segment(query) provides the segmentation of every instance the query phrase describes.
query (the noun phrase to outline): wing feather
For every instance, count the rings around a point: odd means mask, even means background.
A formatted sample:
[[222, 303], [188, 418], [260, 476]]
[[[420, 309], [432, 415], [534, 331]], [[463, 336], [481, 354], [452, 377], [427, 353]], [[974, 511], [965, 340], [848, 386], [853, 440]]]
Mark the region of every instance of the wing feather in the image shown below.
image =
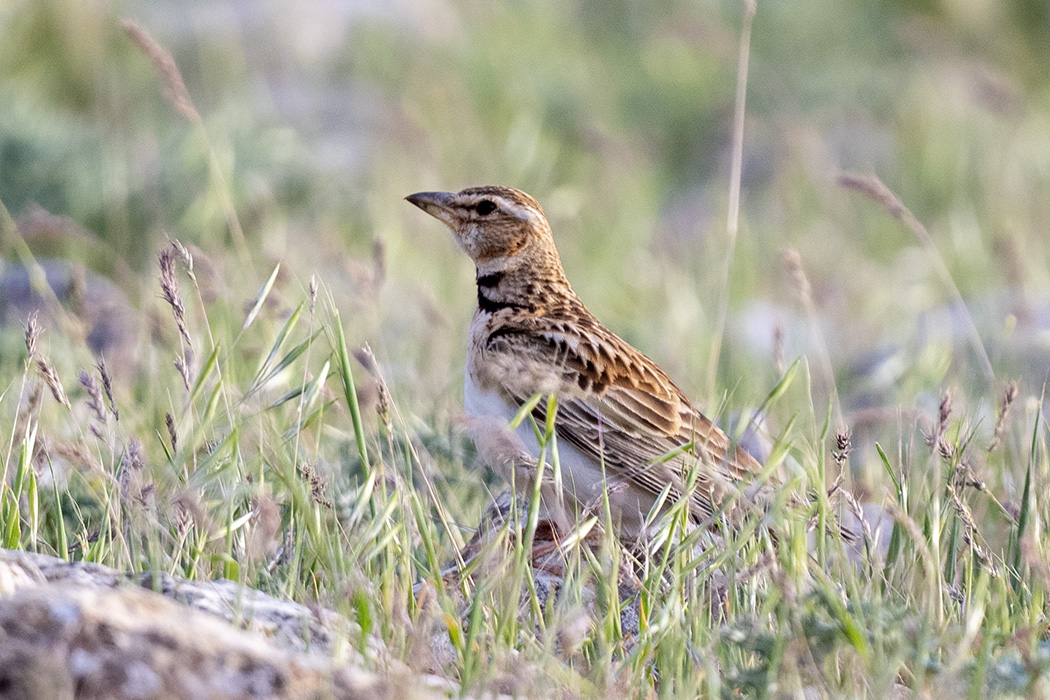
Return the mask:
[[[761, 466], [745, 451], [732, 445], [726, 434], [693, 407], [681, 389], [651, 360], [596, 322], [577, 326], [579, 333], [570, 333], [566, 324], [538, 326], [544, 320], [533, 316], [524, 318], [519, 328], [503, 319], [498, 334], [491, 334], [481, 349], [485, 366], [503, 368], [491, 383], [499, 385], [509, 399], [519, 406], [537, 392], [555, 391], [559, 401], [555, 424], [558, 436], [598, 462], [604, 462], [610, 481], [631, 480], [656, 495], [670, 482], [675, 499], [685, 491], [685, 475], [699, 459], [698, 483], [692, 499], [700, 517], [710, 514], [740, 483], [756, 475]], [[667, 461], [658, 461], [663, 455], [690, 445], [689, 453]], [[534, 410], [536, 421], [546, 421], [546, 403], [541, 401]]]

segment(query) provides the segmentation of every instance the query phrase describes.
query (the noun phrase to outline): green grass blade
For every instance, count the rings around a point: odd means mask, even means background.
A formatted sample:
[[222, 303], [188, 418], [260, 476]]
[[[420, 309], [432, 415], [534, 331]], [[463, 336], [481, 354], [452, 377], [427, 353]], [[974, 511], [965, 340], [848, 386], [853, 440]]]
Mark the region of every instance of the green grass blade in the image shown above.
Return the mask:
[[371, 471], [360, 408], [357, 397], [355, 383], [352, 375], [348, 349], [343, 328], [338, 310], [334, 310], [334, 325], [336, 332], [336, 349], [339, 361], [339, 371], [345, 399], [351, 416], [355, 440], [363, 467], [367, 473]]
[[264, 382], [260, 381], [271, 365], [290, 334], [295, 328], [305, 306], [305, 302], [301, 302], [286, 321], [277, 335], [267, 355], [259, 367], [253, 379], [251, 386], [245, 395], [249, 395], [259, 388]]
[[276, 280], [281, 266], [279, 261], [275, 266], [268, 279], [260, 289], [256, 297], [254, 304], [246, 318], [241, 329], [242, 332], [248, 328], [254, 321], [266, 300]]
[[191, 388], [189, 399], [189, 405], [193, 405], [196, 401], [209, 378], [217, 366], [220, 346], [216, 345], [208, 356]]

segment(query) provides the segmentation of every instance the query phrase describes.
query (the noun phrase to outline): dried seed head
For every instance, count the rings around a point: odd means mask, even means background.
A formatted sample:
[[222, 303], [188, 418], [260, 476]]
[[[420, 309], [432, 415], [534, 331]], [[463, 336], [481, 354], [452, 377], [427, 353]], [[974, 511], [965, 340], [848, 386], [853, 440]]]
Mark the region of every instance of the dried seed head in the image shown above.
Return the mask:
[[40, 373], [55, 399], [58, 402], [69, 410], [72, 410], [71, 405], [59, 380], [57, 371], [44, 356], [37, 359], [37, 366]]
[[945, 461], [952, 461], [955, 456], [955, 448], [947, 439], [943, 433], [937, 432], [928, 433], [923, 431], [923, 437], [925, 444], [938, 453]]
[[949, 389], [945, 393], [939, 406], [939, 433], [942, 434], [946, 431], [948, 421], [952, 412], [953, 390]]
[[332, 507], [331, 500], [326, 496], [327, 484], [326, 479], [318, 472], [314, 466], [306, 462], [298, 463], [298, 468], [303, 477], [307, 481], [310, 486], [312, 500], [322, 506], [329, 509]]
[[183, 501], [180, 500], [175, 503], [175, 521], [176, 531], [180, 539], [184, 537], [188, 532], [190, 527], [193, 523], [193, 519], [189, 509]]
[[99, 355], [96, 366], [101, 377], [103, 389], [107, 398], [109, 404], [109, 408], [114, 417], [115, 421], [119, 421], [119, 413], [116, 407], [113, 392], [112, 380], [104, 360], [104, 356]]
[[314, 314], [317, 297], [318, 289], [318, 283], [315, 275], [311, 275], [309, 284], [310, 310], [311, 314]]
[[78, 377], [80, 383], [88, 394], [88, 406], [98, 423], [104, 426], [106, 423], [106, 411], [102, 395], [102, 391], [97, 381], [85, 371], [80, 371]]
[[854, 191], [883, 206], [887, 212], [895, 219], [901, 219], [905, 210], [903, 204], [891, 190], [876, 176], [849, 172], [838, 175], [838, 184], [847, 189]]
[[178, 449], [178, 443], [175, 422], [171, 414], [166, 412], [165, 415], [165, 422], [169, 434], [172, 453], [177, 453]]
[[389, 390], [376, 358], [368, 343], [353, 351], [354, 358], [376, 379], [377, 398], [376, 409], [378, 417], [389, 433], [393, 432], [390, 414], [390, 397]]
[[147, 507], [151, 510], [155, 510], [155, 503], [154, 496], [156, 488], [155, 484], [150, 483], [142, 486], [136, 498], [140, 506]]
[[182, 261], [187, 273], [192, 274], [193, 270], [193, 257], [189, 250], [176, 238], [170, 238], [169, 240], [174, 250]]
[[37, 344], [40, 332], [40, 328], [37, 321], [38, 317], [38, 311], [33, 311], [28, 317], [25, 328], [25, 344], [28, 356], [28, 361], [32, 362], [36, 354]]
[[132, 438], [120, 458], [120, 468], [117, 480], [120, 490], [122, 500], [126, 503], [136, 503], [143, 504], [144, 496], [143, 470], [145, 465], [141, 442], [136, 438]]
[[196, 126], [201, 126], [202, 120], [193, 103], [180, 72], [171, 54], [158, 43], [136, 21], [124, 19], [121, 24], [127, 35], [151, 61], [161, 83], [164, 97], [175, 111]]
[[986, 483], [982, 480], [971, 465], [967, 463], [964, 459], [960, 459], [956, 467], [952, 482], [957, 489], [972, 488], [978, 491], [984, 491], [987, 487]]
[[846, 489], [842, 489], [841, 493], [846, 502], [848, 507], [860, 525], [862, 535], [867, 542], [872, 543], [876, 542], [870, 522], [866, 517], [862, 506], [855, 496]]
[[179, 373], [183, 380], [186, 391], [189, 392], [191, 385], [188, 367], [182, 355], [176, 355], [174, 362], [175, 367]]
[[175, 266], [176, 250], [172, 245], [163, 249], [158, 256], [160, 275], [159, 281], [163, 298], [171, 308], [181, 337], [187, 347], [192, 347], [185, 320], [185, 309], [179, 289]]
[[940, 456], [947, 461], [952, 461], [955, 456], [955, 447], [951, 444], [948, 441], [942, 433], [937, 441], [936, 448]]
[[137, 438], [132, 438], [122, 458], [121, 463], [124, 468], [136, 471], [140, 471], [144, 468], [145, 464], [143, 453], [143, 447], [141, 441]]
[[992, 438], [987, 448], [989, 452], [993, 451], [999, 447], [1006, 427], [1010, 409], [1018, 394], [1018, 387], [1016, 381], [1011, 381], [1004, 392], [995, 424]]
[[851, 442], [852, 432], [847, 426], [842, 426], [837, 432], [835, 436], [836, 449], [833, 452], [833, 457], [835, 461], [841, 469], [845, 464], [849, 456], [853, 450]]
[[978, 355], [985, 376], [991, 380], [995, 377], [991, 362], [979, 333], [963, 302], [961, 294], [947, 267], [938, 252], [931, 236], [926, 228], [890, 189], [875, 176], [852, 173], [841, 173], [838, 178], [838, 185], [857, 192], [876, 202], [880, 203], [892, 217], [902, 222], [925, 247], [934, 260], [942, 280], [952, 290], [957, 309], [966, 315], [969, 327], [970, 341]]

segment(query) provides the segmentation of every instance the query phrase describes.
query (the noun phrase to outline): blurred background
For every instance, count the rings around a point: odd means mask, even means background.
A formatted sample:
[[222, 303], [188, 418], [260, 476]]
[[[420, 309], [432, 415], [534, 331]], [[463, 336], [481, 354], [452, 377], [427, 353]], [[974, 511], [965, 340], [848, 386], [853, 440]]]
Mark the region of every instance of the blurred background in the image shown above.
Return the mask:
[[[962, 389], [964, 409], [989, 430], [1005, 382], [1019, 379], [1023, 396], [1038, 395], [1050, 366], [1050, 8], [1044, 0], [800, 0], [758, 3], [751, 43], [740, 228], [728, 286], [723, 284], [732, 117], [743, 4], [735, 1], [417, 0], [8, 0], [0, 6], [0, 198], [26, 242], [3, 240], [0, 365], [5, 377], [20, 370], [22, 323], [34, 300], [23, 263], [27, 252], [40, 261], [67, 312], [83, 320], [89, 346], [123, 358], [121, 369], [148, 375], [160, 360], [146, 348], [163, 333], [155, 257], [169, 236], [191, 248], [206, 303], [228, 307], [237, 325], [276, 262], [283, 264], [266, 313], [278, 319], [304, 298], [312, 274], [341, 311], [350, 344], [370, 344], [403, 411], [436, 425], [455, 421], [467, 327], [473, 304], [473, 269], [443, 228], [401, 199], [414, 191], [506, 183], [534, 194], [549, 214], [570, 280], [597, 317], [664, 366], [689, 394], [717, 413], [759, 404], [796, 356], [810, 364], [817, 424], [836, 384], [846, 424], [893, 440], [916, 416], [933, 415], [946, 387]], [[173, 109], [152, 63], [121, 26], [131, 18], [173, 55], [200, 122]], [[844, 170], [879, 176], [931, 233], [931, 247], [869, 198], [838, 185]], [[728, 294], [728, 323], [712, 374], [718, 308]], [[970, 320], [982, 336], [983, 352], [971, 341]], [[84, 351], [55, 361], [84, 364]]]

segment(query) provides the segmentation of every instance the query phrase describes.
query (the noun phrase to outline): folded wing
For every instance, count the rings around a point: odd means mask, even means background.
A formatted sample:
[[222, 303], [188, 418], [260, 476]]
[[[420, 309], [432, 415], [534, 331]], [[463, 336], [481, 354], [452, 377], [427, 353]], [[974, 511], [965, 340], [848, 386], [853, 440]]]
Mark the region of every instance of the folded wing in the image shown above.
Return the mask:
[[[538, 328], [543, 319], [524, 317], [520, 327], [505, 323], [483, 346], [487, 367], [507, 366], [499, 356], [514, 356], [518, 371], [503, 373], [497, 382], [508, 398], [519, 406], [536, 393], [554, 391], [559, 398], [555, 424], [558, 436], [598, 462], [604, 462], [609, 481], [630, 480], [657, 494], [670, 484], [672, 498], [680, 498], [685, 491], [688, 472], [695, 467], [698, 479], [691, 497], [697, 519], [708, 516], [760, 470], [760, 464], [745, 451], [732, 445], [725, 434], [691, 405], [687, 397], [651, 360], [597, 323], [574, 323], [571, 329], [558, 323]], [[538, 423], [546, 420], [546, 403], [541, 401], [533, 412]], [[680, 454], [669, 459], [661, 459], [676, 450]]]

